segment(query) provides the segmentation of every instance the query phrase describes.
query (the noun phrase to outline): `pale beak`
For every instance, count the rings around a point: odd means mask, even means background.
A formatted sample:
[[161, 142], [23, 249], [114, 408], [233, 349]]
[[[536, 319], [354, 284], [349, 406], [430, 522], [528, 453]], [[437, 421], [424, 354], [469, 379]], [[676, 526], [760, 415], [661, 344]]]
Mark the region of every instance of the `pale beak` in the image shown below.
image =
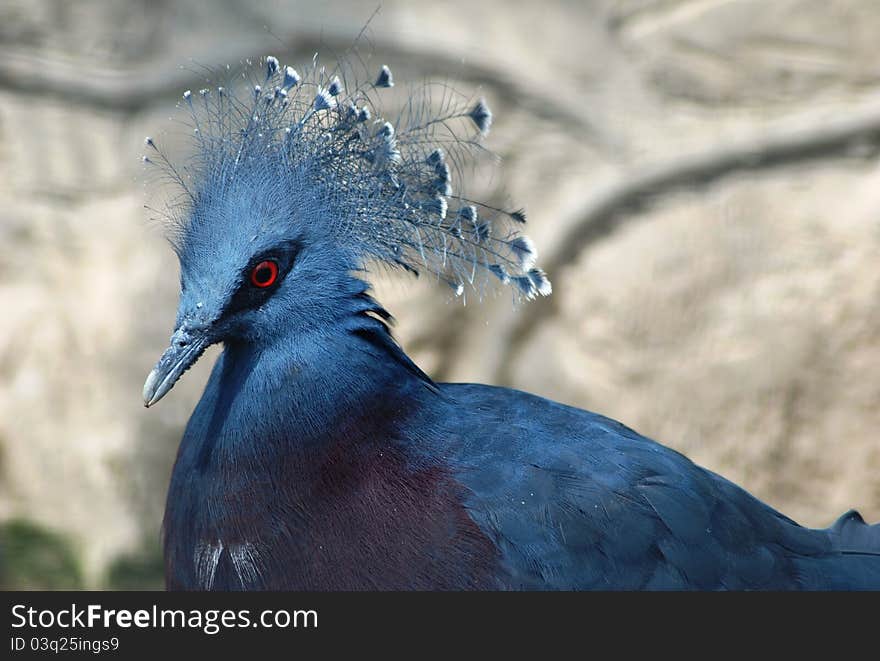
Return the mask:
[[182, 326], [172, 334], [170, 346], [163, 354], [146, 379], [143, 389], [144, 406], [148, 407], [159, 401], [175, 384], [184, 372], [194, 364], [211, 343], [204, 330], [193, 330]]

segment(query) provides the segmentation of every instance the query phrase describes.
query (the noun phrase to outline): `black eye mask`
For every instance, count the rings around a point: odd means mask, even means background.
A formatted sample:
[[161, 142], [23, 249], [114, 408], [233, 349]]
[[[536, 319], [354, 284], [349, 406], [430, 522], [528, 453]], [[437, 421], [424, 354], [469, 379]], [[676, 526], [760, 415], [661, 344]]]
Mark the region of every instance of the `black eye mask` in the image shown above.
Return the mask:
[[[221, 318], [234, 314], [243, 310], [258, 307], [271, 297], [294, 265], [295, 257], [299, 250], [299, 244], [291, 241], [282, 244], [271, 250], [263, 252], [253, 257], [241, 273], [239, 285], [224, 309]], [[265, 269], [261, 266], [263, 262], [269, 262], [277, 265], [277, 275], [269, 280], [270, 284], [262, 284], [268, 280], [268, 273], [262, 273]]]

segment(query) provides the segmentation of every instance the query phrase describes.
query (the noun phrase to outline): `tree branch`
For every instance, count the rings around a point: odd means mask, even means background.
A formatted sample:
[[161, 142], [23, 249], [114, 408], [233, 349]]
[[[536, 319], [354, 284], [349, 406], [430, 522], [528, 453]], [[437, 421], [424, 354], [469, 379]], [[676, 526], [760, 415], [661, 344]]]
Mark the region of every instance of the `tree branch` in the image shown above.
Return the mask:
[[[715, 146], [705, 151], [679, 157], [632, 172], [624, 172], [613, 182], [593, 192], [575, 216], [578, 220], [570, 224], [556, 244], [558, 248], [541, 265], [554, 281], [557, 292], [566, 285], [557, 281], [565, 266], [573, 262], [593, 244], [615, 232], [658, 198], [676, 191], [707, 185], [736, 172], [755, 171], [826, 158], [854, 155], [866, 158], [880, 150], [880, 105], [875, 103], [842, 119], [830, 119], [826, 116], [814, 117], [766, 134], [746, 138], [729, 145]], [[552, 297], [533, 302], [509, 329], [504, 341], [507, 348], [496, 371], [496, 382], [505, 386], [513, 382], [512, 366], [518, 354], [544, 323], [554, 317], [557, 309]]]
[[[60, 62], [47, 63], [44, 59], [24, 54], [12, 48], [0, 48], [0, 88], [22, 93], [59, 97], [65, 100], [104, 109], [133, 112], [149, 107], [158, 99], [179, 94], [185, 89], [204, 86], [205, 73], [179, 67], [169, 61], [151, 62], [126, 71], [92, 68]], [[584, 115], [577, 104], [547, 103], [547, 98], [553, 98], [559, 94], [537, 80], [528, 80], [520, 71], [515, 75], [488, 62], [473, 61], [463, 66], [460, 58], [430, 47], [414, 51], [391, 40], [372, 39], [367, 49], [369, 53], [381, 53], [390, 59], [405, 62], [427, 78], [436, 75], [448, 78], [452, 72], [459, 81], [488, 86], [506, 106], [524, 108], [536, 116], [559, 124], [579, 138], [612, 149], [622, 149], [608, 137], [608, 130], [597, 130]], [[351, 44], [352, 35], [347, 32], [331, 35], [305, 31], [288, 35], [279, 44], [262, 36], [240, 41], [232, 46], [238, 51], [230, 51], [229, 46], [217, 47], [187, 59], [208, 66], [237, 62], [271, 50], [297, 59], [310, 60], [314, 52], [343, 53]]]

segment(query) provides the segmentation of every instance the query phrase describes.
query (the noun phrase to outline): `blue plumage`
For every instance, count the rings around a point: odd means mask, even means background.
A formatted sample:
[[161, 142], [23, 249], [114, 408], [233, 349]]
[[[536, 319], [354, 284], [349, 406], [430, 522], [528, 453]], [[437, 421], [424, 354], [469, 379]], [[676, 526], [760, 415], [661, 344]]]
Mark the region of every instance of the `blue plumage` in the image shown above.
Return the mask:
[[413, 93], [400, 120], [384, 120], [375, 91], [395, 85], [388, 66], [360, 86], [344, 68], [327, 72], [315, 63], [303, 75], [270, 56], [260, 65], [260, 80], [243, 96], [223, 87], [183, 96], [195, 130], [196, 155], [188, 166], [176, 168], [150, 138], [147, 159], [183, 187], [183, 201], [169, 211], [171, 240], [181, 263], [181, 298], [172, 342], [143, 387], [147, 406], [159, 401], [211, 343], [225, 345], [182, 440], [170, 485], [164, 525], [167, 586], [174, 589], [829, 589], [880, 588], [880, 531], [850, 512], [828, 530], [806, 530], [715, 474], [610, 419], [513, 390], [480, 385], [435, 383], [408, 358], [390, 334], [390, 314], [370, 295], [365, 273], [377, 263], [433, 275], [459, 293], [497, 283], [525, 298], [551, 294], [550, 280], [536, 264], [536, 246], [519, 232], [525, 214], [473, 201], [460, 193], [461, 173], [493, 120], [485, 101], [465, 102], [445, 88], [436, 108], [426, 88]]

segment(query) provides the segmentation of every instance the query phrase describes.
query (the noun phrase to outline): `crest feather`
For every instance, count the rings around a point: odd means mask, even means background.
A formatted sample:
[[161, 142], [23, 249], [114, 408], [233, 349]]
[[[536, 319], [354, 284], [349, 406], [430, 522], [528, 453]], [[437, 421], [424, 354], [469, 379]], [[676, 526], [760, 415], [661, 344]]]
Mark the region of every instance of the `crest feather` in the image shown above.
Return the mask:
[[[176, 169], [149, 138], [145, 145], [158, 156], [144, 161], [159, 167], [184, 189], [190, 207], [197, 207], [209, 190], [213, 196], [234, 190], [234, 181], [271, 181], [282, 190], [298, 192], [291, 201], [290, 222], [307, 222], [338, 241], [364, 262], [375, 260], [416, 273], [428, 271], [461, 295], [467, 287], [478, 288], [490, 276], [527, 299], [551, 293], [548, 277], [535, 265], [537, 254], [532, 242], [518, 231], [526, 216], [521, 210], [508, 211], [463, 197], [462, 169], [482, 147], [481, 143], [494, 117], [482, 97], [475, 102], [444, 86], [426, 84], [407, 95], [404, 112], [394, 122], [383, 115], [376, 95], [394, 84], [390, 69], [384, 64], [377, 74], [359, 83], [342, 64], [329, 74], [315, 59], [307, 69], [284, 66], [271, 55], [249, 69], [256, 81], [242, 97], [230, 86], [201, 90], [199, 103], [188, 90], [183, 97], [194, 128], [197, 156], [187, 167]], [[186, 221], [180, 221], [177, 234], [186, 232]], [[439, 106], [431, 92], [442, 91]]]

